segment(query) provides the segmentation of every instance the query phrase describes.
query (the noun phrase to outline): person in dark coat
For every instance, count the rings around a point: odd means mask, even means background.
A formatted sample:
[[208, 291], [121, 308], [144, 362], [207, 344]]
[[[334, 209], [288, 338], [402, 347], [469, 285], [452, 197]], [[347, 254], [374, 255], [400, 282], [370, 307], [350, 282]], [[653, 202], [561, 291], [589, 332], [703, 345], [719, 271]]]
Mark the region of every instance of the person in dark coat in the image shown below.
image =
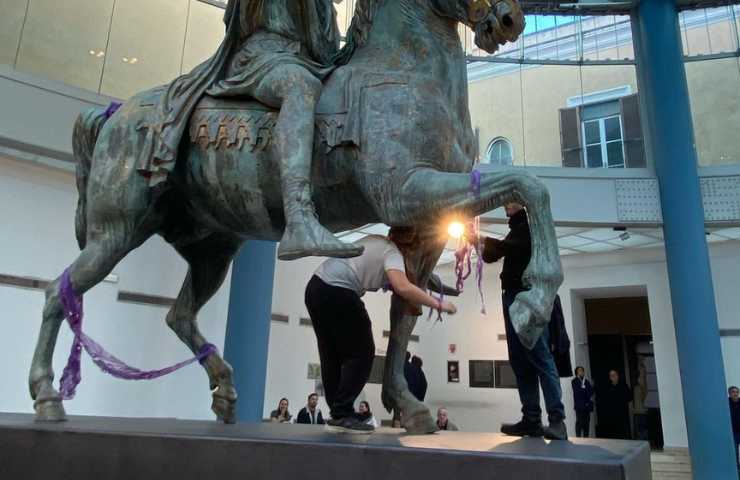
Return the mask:
[[316, 424], [321, 425], [325, 424], [321, 411], [318, 407], [318, 396], [316, 393], [312, 393], [308, 396], [307, 405], [299, 411], [296, 421], [297, 424]]
[[411, 364], [413, 368], [415, 376], [415, 383], [413, 391], [410, 387], [411, 392], [419, 401], [424, 402], [428, 387], [428, 383], [422, 368], [423, 366], [423, 362], [421, 358], [415, 355], [411, 359]]
[[631, 439], [631, 432], [629, 410], [629, 405], [632, 401], [632, 395], [630, 387], [625, 383], [621, 381], [619, 373], [615, 370], [610, 370], [609, 375], [609, 382], [602, 386], [598, 386], [597, 393], [598, 435], [603, 438], [620, 439]]
[[[501, 276], [501, 282], [503, 293], [502, 299], [509, 359], [517, 380], [517, 386], [522, 406], [522, 420], [514, 424], [503, 424], [501, 430], [504, 434], [516, 436], [543, 436], [549, 439], [566, 440], [565, 411], [562, 401], [562, 390], [550, 340], [550, 328], [544, 329], [542, 335], [533, 348], [529, 350], [522, 344], [511, 322], [509, 309], [519, 293], [528, 290], [521, 278], [531, 259], [531, 240], [527, 212], [521, 204], [509, 203], [505, 207], [509, 223], [510, 233], [502, 240], [491, 238], [482, 239], [483, 246], [482, 259], [488, 264], [504, 258]], [[542, 427], [542, 410], [540, 406], [540, 387], [544, 396], [550, 426]]]
[[731, 416], [731, 420], [734, 437], [736, 458], [736, 463], [738, 463], [738, 468], [740, 471], [740, 458], [739, 454], [740, 440], [740, 388], [733, 386], [728, 389], [729, 399], [729, 404]]
[[571, 343], [565, 325], [565, 321], [561, 301], [559, 295], [556, 295], [550, 321], [548, 326], [549, 332], [549, 346], [560, 378], [569, 378], [573, 376], [573, 370], [571, 361], [570, 350]]
[[406, 361], [404, 365], [404, 374], [409, 390], [419, 401], [423, 401], [426, 394], [427, 386], [426, 378], [423, 372], [422, 373], [418, 360], [415, 364], [410, 353], [406, 351]]
[[594, 408], [592, 400], [594, 393], [591, 383], [585, 377], [585, 370], [582, 366], [578, 366], [575, 370], [576, 375], [572, 381], [574, 404], [574, 409], [576, 413], [576, 437], [588, 438], [590, 431], [590, 418]]

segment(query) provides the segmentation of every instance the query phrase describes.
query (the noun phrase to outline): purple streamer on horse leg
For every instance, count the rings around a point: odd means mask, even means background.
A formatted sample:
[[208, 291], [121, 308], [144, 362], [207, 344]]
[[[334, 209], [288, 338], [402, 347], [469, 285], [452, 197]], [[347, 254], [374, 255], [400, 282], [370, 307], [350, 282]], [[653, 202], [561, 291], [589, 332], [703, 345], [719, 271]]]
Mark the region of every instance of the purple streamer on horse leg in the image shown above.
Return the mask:
[[111, 102], [107, 108], [102, 114], [106, 117], [106, 121], [108, 119], [115, 114], [122, 105], [122, 103], [114, 101], [112, 102]]
[[[480, 242], [480, 217], [476, 217], [474, 223], [474, 233], [475, 243], [473, 247], [477, 255], [476, 270], [476, 277], [479, 294], [481, 301], [481, 313], [486, 314], [485, 298], [482, 285], [483, 271], [482, 250]], [[476, 167], [471, 173], [471, 191], [477, 200], [480, 198], [481, 188], [481, 173]]]
[[60, 380], [60, 394], [63, 400], [67, 400], [74, 397], [77, 385], [81, 382], [81, 357], [82, 347], [89, 354], [93, 362], [103, 371], [117, 378], [132, 380], [154, 379], [168, 374], [197, 361], [203, 362], [208, 356], [217, 352], [217, 348], [209, 342], [203, 345], [197, 355], [193, 358], [159, 370], [145, 371], [130, 366], [108, 352], [100, 345], [82, 331], [83, 309], [83, 304], [81, 296], [77, 295], [71, 283], [69, 268], [62, 275], [59, 292], [65, 316], [75, 336], [71, 352], [66, 366]]

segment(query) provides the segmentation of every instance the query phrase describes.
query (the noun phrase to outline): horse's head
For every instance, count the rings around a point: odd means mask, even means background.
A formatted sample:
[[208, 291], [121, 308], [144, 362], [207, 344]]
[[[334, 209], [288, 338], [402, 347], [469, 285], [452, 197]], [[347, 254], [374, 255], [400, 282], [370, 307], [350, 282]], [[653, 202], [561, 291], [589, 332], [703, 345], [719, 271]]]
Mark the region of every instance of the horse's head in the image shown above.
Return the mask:
[[517, 0], [458, 0], [457, 10], [463, 17], [458, 19], [474, 31], [476, 45], [489, 53], [494, 53], [503, 43], [516, 41], [525, 28], [524, 14]]

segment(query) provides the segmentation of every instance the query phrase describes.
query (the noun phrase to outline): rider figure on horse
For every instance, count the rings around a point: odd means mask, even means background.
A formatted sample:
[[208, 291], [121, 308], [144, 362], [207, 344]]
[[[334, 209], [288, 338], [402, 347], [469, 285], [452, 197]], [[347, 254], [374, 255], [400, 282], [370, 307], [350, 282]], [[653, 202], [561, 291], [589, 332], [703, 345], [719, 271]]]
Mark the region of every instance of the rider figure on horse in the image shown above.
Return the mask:
[[227, 26], [226, 38], [216, 55], [189, 74], [184, 75], [171, 84], [161, 102], [164, 118], [161, 124], [153, 126], [165, 145], [164, 153], [176, 150], [183, 122], [187, 121], [194, 105], [193, 98], [199, 99], [204, 93], [214, 97], [248, 97], [280, 111], [273, 136], [273, 145], [279, 156], [285, 220], [285, 230], [279, 246], [278, 258], [288, 260], [309, 256], [354, 257], [362, 254], [362, 248], [339, 240], [319, 222], [311, 196], [311, 165], [313, 153], [315, 108], [323, 87], [322, 81], [334, 70], [333, 59], [338, 54], [340, 37], [332, 0], [229, 0], [225, 18]]

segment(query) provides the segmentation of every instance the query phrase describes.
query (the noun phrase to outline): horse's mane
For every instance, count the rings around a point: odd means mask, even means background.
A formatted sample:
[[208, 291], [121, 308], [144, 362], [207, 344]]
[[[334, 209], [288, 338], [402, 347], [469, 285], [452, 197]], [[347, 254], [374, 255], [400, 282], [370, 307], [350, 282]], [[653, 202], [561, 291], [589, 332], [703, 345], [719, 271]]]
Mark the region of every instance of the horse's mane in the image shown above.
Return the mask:
[[347, 64], [357, 48], [361, 47], [366, 43], [376, 14], [378, 9], [386, 0], [357, 0], [355, 12], [346, 36], [346, 42], [343, 48], [337, 54], [334, 59], [335, 65], [342, 65]]

